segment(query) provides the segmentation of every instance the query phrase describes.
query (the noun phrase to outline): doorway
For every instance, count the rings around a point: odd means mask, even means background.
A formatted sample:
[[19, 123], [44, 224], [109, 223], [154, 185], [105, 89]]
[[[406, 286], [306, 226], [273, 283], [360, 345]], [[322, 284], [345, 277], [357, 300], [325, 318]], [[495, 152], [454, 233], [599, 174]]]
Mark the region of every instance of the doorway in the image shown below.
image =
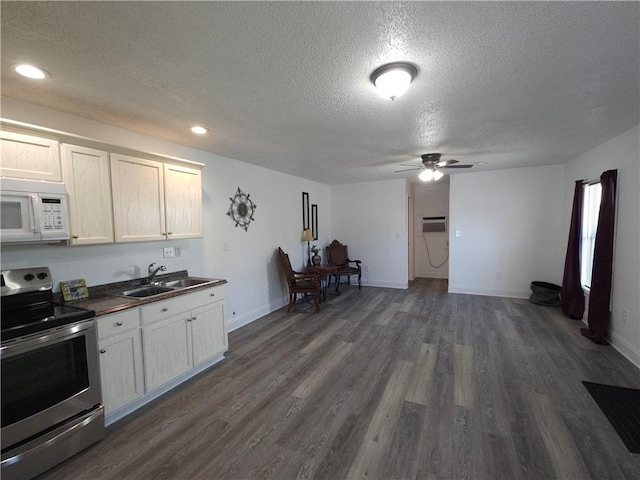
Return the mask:
[[449, 190], [450, 184], [448, 183], [418, 184], [413, 186], [409, 211], [410, 220], [409, 237], [410, 279], [419, 278], [425, 278], [448, 279], [449, 275]]

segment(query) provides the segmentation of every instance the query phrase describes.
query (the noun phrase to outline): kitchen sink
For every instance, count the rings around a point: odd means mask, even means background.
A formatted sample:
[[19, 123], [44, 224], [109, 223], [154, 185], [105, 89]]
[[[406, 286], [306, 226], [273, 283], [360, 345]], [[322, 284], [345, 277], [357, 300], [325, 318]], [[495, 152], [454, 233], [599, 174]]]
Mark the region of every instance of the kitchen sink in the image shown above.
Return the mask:
[[159, 285], [163, 287], [169, 287], [178, 289], [179, 288], [185, 288], [202, 284], [208, 282], [209, 280], [193, 278], [184, 278], [182, 279], [162, 282], [161, 281]]
[[168, 286], [148, 285], [149, 286], [138, 287], [120, 292], [111, 294], [113, 295], [125, 297], [130, 298], [146, 298], [162, 294], [173, 291], [177, 289]]
[[146, 285], [134, 287], [124, 291], [111, 293], [110, 295], [136, 299], [140, 299], [152, 297], [169, 292], [176, 291], [210, 282], [212, 280], [206, 279], [188, 277], [176, 280], [169, 280], [164, 282], [160, 282], [156, 284]]

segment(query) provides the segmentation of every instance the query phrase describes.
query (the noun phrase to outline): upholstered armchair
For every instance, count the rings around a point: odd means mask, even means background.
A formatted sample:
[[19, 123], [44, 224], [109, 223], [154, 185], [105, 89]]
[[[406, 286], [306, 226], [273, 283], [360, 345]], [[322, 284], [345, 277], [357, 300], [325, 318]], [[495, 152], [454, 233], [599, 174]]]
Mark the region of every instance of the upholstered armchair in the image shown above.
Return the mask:
[[279, 262], [287, 281], [289, 292], [289, 302], [288, 311], [290, 311], [296, 301], [298, 294], [310, 294], [314, 296], [315, 313], [318, 313], [320, 308], [321, 294], [321, 277], [316, 274], [297, 272], [292, 269], [288, 255], [279, 246], [278, 250]]
[[341, 276], [347, 276], [347, 284], [350, 285], [350, 278], [353, 274], [358, 276], [358, 288], [361, 289], [361, 261], [349, 259], [348, 254], [347, 246], [334, 239], [329, 246], [326, 247], [326, 251], [328, 263], [337, 267], [337, 281], [340, 281]]

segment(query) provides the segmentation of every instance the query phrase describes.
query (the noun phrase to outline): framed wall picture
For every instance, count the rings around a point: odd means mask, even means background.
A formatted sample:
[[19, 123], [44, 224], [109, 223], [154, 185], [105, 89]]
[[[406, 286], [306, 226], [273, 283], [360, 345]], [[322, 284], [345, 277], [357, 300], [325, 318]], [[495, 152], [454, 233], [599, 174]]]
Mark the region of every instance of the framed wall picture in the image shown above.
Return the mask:
[[311, 226], [314, 240], [318, 240], [318, 208], [317, 204], [312, 204], [311, 213]]
[[302, 192], [302, 208], [303, 230], [311, 228], [310, 221], [310, 213], [309, 192]]

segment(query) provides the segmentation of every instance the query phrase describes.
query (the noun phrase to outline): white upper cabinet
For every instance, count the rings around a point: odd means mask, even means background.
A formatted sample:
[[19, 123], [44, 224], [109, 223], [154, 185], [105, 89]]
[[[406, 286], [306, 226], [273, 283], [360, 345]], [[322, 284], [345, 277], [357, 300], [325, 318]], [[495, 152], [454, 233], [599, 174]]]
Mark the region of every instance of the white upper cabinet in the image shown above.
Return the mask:
[[1, 147], [0, 156], [1, 160], [0, 167], [0, 175], [9, 177], [62, 182], [62, 173], [58, 141], [11, 132], [0, 131], [0, 141]]
[[164, 173], [163, 164], [159, 162], [131, 157], [117, 154], [111, 154], [111, 168], [115, 234], [116, 242], [126, 242], [160, 240], [165, 240], [167, 233], [165, 226]]
[[142, 241], [199, 237], [203, 235], [202, 194], [201, 172], [199, 168], [164, 163], [115, 154], [111, 154], [111, 167], [114, 213], [115, 234], [116, 242]]
[[63, 173], [67, 191], [70, 217], [71, 237], [70, 244], [75, 245], [114, 243], [113, 216], [108, 154], [103, 151], [67, 144], [62, 144], [61, 148], [63, 163]]
[[164, 164], [164, 171], [166, 216], [166, 228], [169, 239], [198, 237], [203, 235], [201, 170], [193, 168], [168, 164]]
[[[203, 164], [177, 159], [166, 159], [139, 152], [144, 158], [137, 158], [137, 151], [115, 146], [113, 150], [134, 154], [110, 153], [110, 146], [91, 140], [78, 138], [79, 145], [8, 131], [0, 131], [0, 175], [8, 177], [64, 182], [67, 188], [71, 233], [70, 245], [86, 245], [203, 237], [202, 173]], [[74, 136], [61, 134], [59, 140], [73, 141]]]

